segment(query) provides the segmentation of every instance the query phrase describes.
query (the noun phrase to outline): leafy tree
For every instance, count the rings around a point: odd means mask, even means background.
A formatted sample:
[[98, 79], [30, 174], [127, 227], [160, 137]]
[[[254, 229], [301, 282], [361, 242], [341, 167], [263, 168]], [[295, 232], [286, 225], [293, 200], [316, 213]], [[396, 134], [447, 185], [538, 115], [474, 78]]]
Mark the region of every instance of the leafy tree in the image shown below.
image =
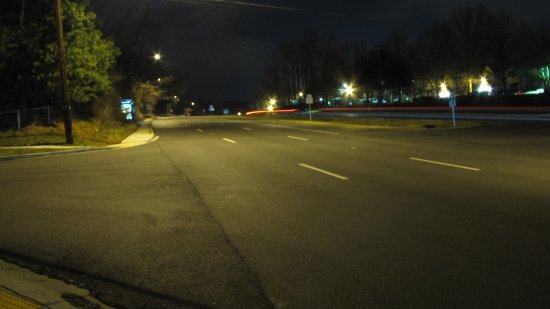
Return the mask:
[[[9, 0], [0, 15], [0, 72], [1, 79], [0, 92], [7, 107], [25, 108], [40, 105], [49, 104], [59, 98], [60, 89], [55, 24], [55, 8], [52, 1], [23, 1]], [[91, 112], [91, 102], [111, 87], [109, 72], [119, 54], [118, 50], [112, 42], [103, 38], [102, 33], [96, 28], [96, 15], [90, 11], [87, 1], [72, 2], [63, 2], [64, 27], [67, 52], [69, 85], [71, 101], [76, 104], [77, 111]]]
[[0, 90], [1, 102], [3, 109], [32, 107], [33, 104], [42, 104], [49, 99], [45, 94], [47, 87], [44, 82], [37, 79], [37, 70], [33, 64], [40, 62], [40, 52], [48, 44], [48, 40], [55, 40], [51, 33], [56, 32], [46, 28], [49, 24], [53, 29], [53, 24], [47, 20], [48, 15], [43, 12], [53, 11], [52, 4], [45, 1], [38, 1], [29, 6], [27, 1], [9, 0], [2, 4], [0, 14]]
[[[104, 92], [110, 89], [111, 85], [109, 71], [116, 61], [119, 52], [113, 42], [104, 39], [102, 33], [96, 28], [96, 14], [88, 10], [87, 2], [80, 3], [74, 2], [69, 2], [64, 5], [65, 38], [67, 49], [67, 66], [71, 101], [83, 110], [89, 112], [91, 107], [90, 103]], [[58, 51], [56, 43], [52, 42], [46, 48], [43, 55], [44, 65], [51, 67], [56, 66]], [[51, 70], [42, 76], [46, 78], [49, 86], [53, 91], [58, 92], [60, 87], [58, 70]]]

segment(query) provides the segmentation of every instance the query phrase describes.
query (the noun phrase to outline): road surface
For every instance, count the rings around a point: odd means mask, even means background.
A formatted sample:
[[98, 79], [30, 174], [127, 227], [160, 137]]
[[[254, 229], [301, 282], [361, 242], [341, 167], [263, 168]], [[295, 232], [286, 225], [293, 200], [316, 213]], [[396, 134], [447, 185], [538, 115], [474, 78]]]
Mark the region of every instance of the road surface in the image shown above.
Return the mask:
[[546, 124], [495, 123], [476, 128], [457, 130], [375, 130], [203, 117], [157, 119], [153, 125], [159, 141], [140, 147], [55, 157], [0, 162], [0, 247], [2, 255], [44, 266], [43, 271], [66, 278], [75, 275], [103, 301], [124, 307], [305, 308], [538, 308], [550, 307], [550, 128]]

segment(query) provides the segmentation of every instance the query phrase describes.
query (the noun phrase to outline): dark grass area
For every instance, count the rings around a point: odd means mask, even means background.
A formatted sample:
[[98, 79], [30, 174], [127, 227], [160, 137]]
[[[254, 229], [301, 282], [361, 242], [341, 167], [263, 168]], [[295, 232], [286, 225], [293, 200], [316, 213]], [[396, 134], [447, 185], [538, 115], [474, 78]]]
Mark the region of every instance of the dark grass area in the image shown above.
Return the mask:
[[[103, 146], [120, 143], [125, 138], [136, 130], [136, 124], [130, 123], [113, 123], [106, 125], [94, 120], [89, 121], [75, 120], [73, 123], [74, 146]], [[39, 146], [44, 145], [61, 146], [66, 145], [65, 140], [65, 133], [63, 123], [55, 123], [46, 126], [34, 124], [26, 127], [19, 131], [12, 130], [8, 131], [0, 132], [0, 147], [25, 146]]]

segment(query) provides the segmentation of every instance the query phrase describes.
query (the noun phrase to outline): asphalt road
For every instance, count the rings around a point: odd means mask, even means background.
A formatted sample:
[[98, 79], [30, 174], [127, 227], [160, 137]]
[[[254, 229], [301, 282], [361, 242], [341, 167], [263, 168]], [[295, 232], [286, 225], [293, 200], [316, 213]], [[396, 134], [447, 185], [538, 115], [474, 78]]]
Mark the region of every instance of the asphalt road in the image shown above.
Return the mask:
[[[307, 308], [550, 308], [550, 128], [549, 124], [495, 123], [472, 129], [408, 131], [359, 129], [212, 118], [162, 118], [153, 122], [159, 141], [140, 147], [47, 158], [0, 162], [0, 249], [9, 256], [26, 257], [54, 268], [77, 271], [106, 284], [95, 287], [98, 298], [116, 305], [130, 307]], [[144, 300], [114, 289], [117, 285], [150, 298]]]

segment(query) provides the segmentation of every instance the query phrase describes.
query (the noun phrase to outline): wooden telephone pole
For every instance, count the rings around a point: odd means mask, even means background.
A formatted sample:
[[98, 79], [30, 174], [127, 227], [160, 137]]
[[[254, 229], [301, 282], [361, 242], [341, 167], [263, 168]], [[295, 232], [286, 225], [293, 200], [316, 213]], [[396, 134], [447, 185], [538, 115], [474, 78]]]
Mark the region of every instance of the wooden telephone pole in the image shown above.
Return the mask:
[[63, 101], [64, 113], [65, 135], [67, 144], [74, 144], [72, 126], [72, 111], [69, 94], [65, 49], [62, 18], [62, 5], [61, 0], [56, 0], [56, 11], [58, 36], [59, 62], [60, 76], [61, 80]]

